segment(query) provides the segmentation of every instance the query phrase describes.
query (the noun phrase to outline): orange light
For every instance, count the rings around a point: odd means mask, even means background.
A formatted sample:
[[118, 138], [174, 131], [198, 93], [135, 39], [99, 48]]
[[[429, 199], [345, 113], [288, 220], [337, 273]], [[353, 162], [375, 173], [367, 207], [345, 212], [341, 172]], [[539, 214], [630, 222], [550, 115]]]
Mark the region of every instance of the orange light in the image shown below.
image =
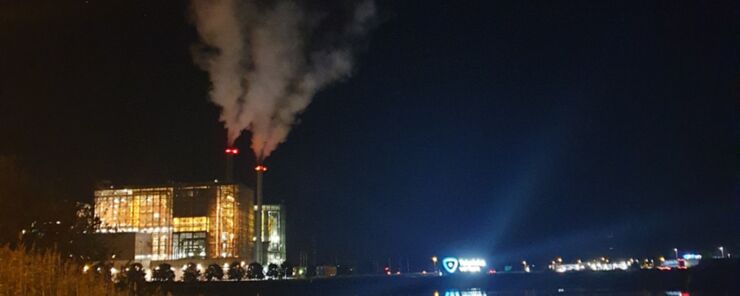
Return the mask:
[[262, 172], [263, 172], [267, 171], [267, 167], [262, 165], [258, 165], [255, 167], [255, 171]]

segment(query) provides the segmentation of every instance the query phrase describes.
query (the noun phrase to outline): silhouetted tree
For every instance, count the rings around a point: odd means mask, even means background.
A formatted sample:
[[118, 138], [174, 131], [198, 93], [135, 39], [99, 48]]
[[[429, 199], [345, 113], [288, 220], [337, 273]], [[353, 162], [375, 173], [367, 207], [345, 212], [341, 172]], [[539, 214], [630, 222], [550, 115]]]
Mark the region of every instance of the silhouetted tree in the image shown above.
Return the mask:
[[197, 282], [202, 274], [195, 263], [189, 262], [186, 266], [183, 272], [182, 278], [183, 282]]
[[204, 274], [205, 277], [207, 281], [211, 281], [214, 279], [222, 280], [224, 275], [224, 274], [223, 270], [221, 266], [217, 264], [210, 264], [207, 268]]
[[54, 210], [46, 210], [43, 218], [30, 223], [21, 230], [21, 242], [26, 246], [41, 249], [54, 249], [66, 259], [71, 259], [79, 263], [112, 259], [107, 250], [101, 242], [99, 235], [94, 234], [96, 228], [101, 221], [94, 216], [94, 208], [89, 204], [77, 202], [73, 204], [66, 201], [55, 202]]
[[248, 265], [247, 272], [247, 278], [252, 279], [263, 279], [265, 276], [263, 271], [263, 267], [260, 263], [253, 262]]
[[278, 278], [280, 275], [279, 268], [277, 264], [271, 263], [268, 265], [266, 276], [270, 278]]
[[175, 275], [171, 265], [166, 263], [161, 263], [156, 267], [152, 273], [152, 281], [174, 281], [175, 277]]
[[44, 250], [53, 250], [65, 259], [72, 259], [79, 263], [110, 259], [101, 244], [97, 242], [97, 237], [92, 234], [99, 220], [94, 218], [92, 205], [72, 201], [77, 196], [71, 196], [59, 187], [63, 184], [56, 184], [62, 181], [45, 178], [35, 178], [29, 174], [28, 170], [23, 168], [21, 161], [12, 156], [0, 155], [0, 244], [7, 243], [11, 244], [22, 243], [25, 247]]
[[235, 261], [230, 265], [227, 273], [228, 279], [238, 281], [244, 278], [245, 273], [246, 273], [244, 269], [241, 265], [240, 263]]
[[141, 288], [145, 281], [145, 272], [143, 266], [139, 263], [133, 263], [124, 267], [122, 272], [119, 275], [118, 282], [118, 286], [122, 288], [126, 288], [130, 291], [135, 295], [141, 290]]
[[280, 272], [281, 270], [281, 278], [284, 277], [292, 277], [294, 272], [294, 268], [292, 264], [290, 262], [286, 261], [281, 264]]
[[99, 218], [94, 216], [94, 208], [91, 204], [75, 202], [74, 207], [74, 214], [71, 225], [67, 228], [69, 233], [66, 238], [68, 238], [68, 252], [70, 256], [79, 262], [94, 260], [102, 260], [110, 258], [110, 254], [108, 250], [101, 241], [100, 236], [93, 234], [101, 222]]

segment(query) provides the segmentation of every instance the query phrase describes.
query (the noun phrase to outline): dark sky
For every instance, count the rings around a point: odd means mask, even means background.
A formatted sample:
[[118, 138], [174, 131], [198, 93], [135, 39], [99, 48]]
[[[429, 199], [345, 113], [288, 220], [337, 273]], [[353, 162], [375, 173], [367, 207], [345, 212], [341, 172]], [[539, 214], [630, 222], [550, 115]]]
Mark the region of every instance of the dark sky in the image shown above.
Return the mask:
[[[287, 204], [289, 257], [296, 262], [299, 251], [317, 252], [319, 262], [351, 262], [404, 257], [419, 265], [434, 255], [485, 255], [496, 263], [523, 259], [548, 260], [554, 256], [573, 257], [670, 254], [673, 247], [689, 250], [711, 250], [722, 243], [729, 249], [740, 247], [738, 179], [738, 40], [740, 9], [730, 1], [677, 1], [600, 4], [595, 1], [480, 1], [379, 1], [379, 22], [358, 54], [354, 76], [319, 93], [289, 137], [267, 161], [266, 194], [269, 201], [283, 200]], [[189, 50], [197, 40], [185, 1], [4, 1], [0, 6], [0, 155], [14, 155], [42, 186], [57, 186], [60, 197], [90, 201], [95, 183], [105, 179], [117, 184], [212, 180], [222, 175], [225, 132], [218, 120], [218, 109], [208, 101], [208, 75], [193, 65]], [[253, 157], [241, 155], [239, 177], [248, 184], [253, 183]], [[248, 151], [248, 137], [242, 136], [237, 146]]]

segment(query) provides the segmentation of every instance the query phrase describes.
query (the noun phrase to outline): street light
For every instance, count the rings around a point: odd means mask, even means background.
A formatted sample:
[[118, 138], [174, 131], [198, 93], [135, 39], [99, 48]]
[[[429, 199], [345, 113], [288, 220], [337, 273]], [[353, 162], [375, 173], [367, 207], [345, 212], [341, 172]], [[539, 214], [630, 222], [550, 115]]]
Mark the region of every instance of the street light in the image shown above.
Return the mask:
[[675, 258], [678, 259], [678, 250], [677, 248], [673, 248], [673, 250], [675, 254]]
[[724, 258], [724, 249], [721, 245], [718, 249], [720, 250], [721, 254], [721, 258]]
[[436, 256], [433, 256], [431, 259], [433, 263], [433, 266], [435, 273], [438, 273], [437, 267], [437, 263], [438, 259]]

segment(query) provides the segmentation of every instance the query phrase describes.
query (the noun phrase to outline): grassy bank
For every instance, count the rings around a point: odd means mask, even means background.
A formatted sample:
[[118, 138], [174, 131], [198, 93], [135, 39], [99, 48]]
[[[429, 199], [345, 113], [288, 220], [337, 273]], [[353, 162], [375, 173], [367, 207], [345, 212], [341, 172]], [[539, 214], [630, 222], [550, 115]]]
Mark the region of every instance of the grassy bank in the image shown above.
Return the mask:
[[53, 295], [128, 295], [124, 292], [116, 290], [113, 283], [101, 277], [90, 274], [83, 274], [80, 266], [64, 261], [58, 253], [53, 251], [43, 251], [27, 250], [23, 247], [13, 248], [4, 245], [0, 250], [0, 295], [27, 295], [31, 296], [40, 295], [48, 296]]

